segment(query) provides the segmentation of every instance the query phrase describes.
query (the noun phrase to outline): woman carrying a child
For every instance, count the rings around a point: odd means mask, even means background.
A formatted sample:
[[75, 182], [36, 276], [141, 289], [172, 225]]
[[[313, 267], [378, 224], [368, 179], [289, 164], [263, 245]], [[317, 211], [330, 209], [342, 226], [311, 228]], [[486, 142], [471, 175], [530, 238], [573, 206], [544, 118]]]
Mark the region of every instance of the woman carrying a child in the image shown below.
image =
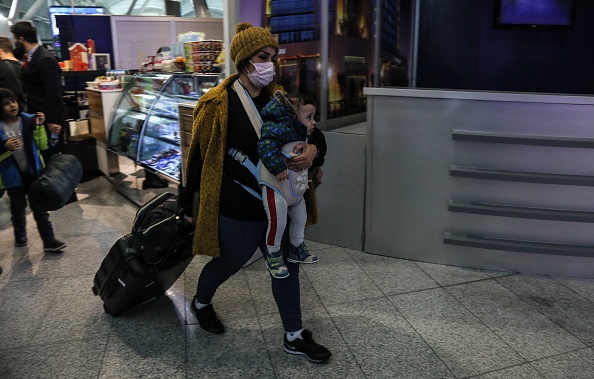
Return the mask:
[[[236, 33], [230, 45], [230, 57], [236, 65], [238, 73], [227, 78], [222, 84], [209, 90], [199, 101], [194, 111], [192, 141], [188, 156], [187, 179], [186, 188], [180, 195], [180, 202], [187, 214], [195, 222], [194, 253], [214, 257], [202, 269], [198, 282], [196, 296], [191, 300], [190, 308], [198, 320], [201, 330], [211, 334], [221, 334], [226, 330], [215, 312], [211, 302], [219, 286], [241, 269], [259, 247], [264, 251], [266, 247], [265, 237], [268, 224], [262, 201], [244, 189], [243, 185], [250, 187], [254, 192], [261, 192], [258, 182], [251, 172], [227, 154], [227, 149], [234, 148], [245, 154], [252, 163], [258, 164], [258, 136], [254, 127], [264, 106], [270, 101], [275, 91], [283, 88], [272, 82], [275, 73], [274, 68], [278, 47], [276, 39], [264, 28], [254, 27], [249, 23], [241, 23], [236, 26]], [[272, 290], [284, 329], [283, 337], [284, 349], [287, 353], [302, 355], [314, 362], [325, 362], [331, 357], [330, 351], [313, 340], [312, 333], [302, 327], [300, 300], [299, 263], [286, 263], [290, 274], [285, 280], [272, 280]], [[327, 149], [322, 133], [316, 128], [307, 144], [297, 147], [302, 154], [288, 161], [289, 169], [298, 171], [321, 163]], [[242, 101], [238, 95], [242, 92], [247, 95], [247, 101]]]

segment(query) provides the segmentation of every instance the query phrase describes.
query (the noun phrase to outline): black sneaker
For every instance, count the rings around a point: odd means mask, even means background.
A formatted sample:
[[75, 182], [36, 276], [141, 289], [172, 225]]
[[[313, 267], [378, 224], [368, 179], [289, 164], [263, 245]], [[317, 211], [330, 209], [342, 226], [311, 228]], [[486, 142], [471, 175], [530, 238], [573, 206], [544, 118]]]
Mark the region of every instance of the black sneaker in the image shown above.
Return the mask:
[[291, 342], [288, 341], [285, 332], [284, 339], [284, 350], [288, 353], [298, 355], [303, 355], [311, 362], [319, 363], [327, 361], [332, 355], [328, 349], [318, 344], [313, 340], [311, 331], [303, 330], [301, 334], [303, 339], [298, 338]]
[[15, 247], [22, 247], [27, 246], [28, 243], [27, 238], [26, 236], [15, 237]]
[[217, 335], [225, 332], [224, 326], [218, 318], [212, 304], [210, 304], [200, 309], [196, 308], [194, 299], [192, 299], [191, 304], [191, 310], [194, 315], [198, 321], [200, 327], [202, 331], [208, 334], [213, 334]]
[[59, 252], [66, 247], [66, 243], [63, 242], [56, 239], [52, 240], [54, 241], [48, 243], [44, 243], [44, 252]]

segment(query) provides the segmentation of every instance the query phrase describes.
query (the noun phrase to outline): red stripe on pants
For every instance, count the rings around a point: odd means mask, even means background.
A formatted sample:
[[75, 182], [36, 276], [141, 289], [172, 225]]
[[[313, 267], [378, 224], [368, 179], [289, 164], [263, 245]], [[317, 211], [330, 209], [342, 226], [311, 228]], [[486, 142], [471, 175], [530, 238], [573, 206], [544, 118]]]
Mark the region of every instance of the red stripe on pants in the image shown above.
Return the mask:
[[275, 195], [274, 190], [266, 186], [266, 197], [270, 215], [269, 226], [269, 232], [267, 238], [267, 246], [275, 246], [275, 238], [277, 230], [277, 216], [275, 200]]

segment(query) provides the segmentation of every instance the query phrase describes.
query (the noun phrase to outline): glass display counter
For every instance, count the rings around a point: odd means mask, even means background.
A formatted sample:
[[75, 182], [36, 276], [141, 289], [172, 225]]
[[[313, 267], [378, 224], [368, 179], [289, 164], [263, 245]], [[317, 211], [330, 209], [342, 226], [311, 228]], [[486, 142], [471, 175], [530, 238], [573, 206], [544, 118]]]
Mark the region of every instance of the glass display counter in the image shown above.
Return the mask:
[[149, 170], [164, 176], [179, 183], [180, 178], [181, 156], [178, 104], [183, 103], [196, 103], [201, 96], [218, 82], [219, 74], [159, 73], [139, 73], [130, 81], [124, 90], [114, 110], [112, 115], [108, 141], [108, 149], [133, 160]]

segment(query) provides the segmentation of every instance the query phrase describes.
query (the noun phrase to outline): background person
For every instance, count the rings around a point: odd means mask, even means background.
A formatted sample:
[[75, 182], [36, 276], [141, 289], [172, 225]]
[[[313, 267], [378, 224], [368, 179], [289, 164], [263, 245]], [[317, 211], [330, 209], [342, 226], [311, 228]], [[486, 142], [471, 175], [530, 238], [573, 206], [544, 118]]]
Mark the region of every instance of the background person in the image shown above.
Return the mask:
[[13, 44], [6, 36], [0, 36], [0, 88], [6, 88], [11, 90], [15, 95], [19, 103], [20, 110], [25, 110], [26, 108], [22, 77], [22, 63], [18, 60], [16, 58], [13, 53]]
[[[38, 150], [47, 147], [47, 136], [42, 127], [45, 118], [41, 112], [36, 115], [29, 115], [20, 112], [15, 95], [8, 89], [0, 88], [0, 102], [1, 106], [0, 121], [0, 187], [5, 187], [10, 200], [11, 220], [14, 228], [15, 242], [15, 247], [22, 247], [27, 245], [26, 220], [27, 191], [32, 181], [39, 176], [43, 167], [43, 163]], [[59, 252], [66, 247], [65, 243], [56, 239], [48, 212], [31, 209], [44, 245], [44, 252]]]
[[[265, 28], [254, 27], [249, 23], [239, 23], [230, 46], [230, 57], [235, 63], [239, 73], [231, 76], [218, 86], [211, 89], [201, 97], [194, 111], [194, 120], [191, 145], [188, 153], [187, 185], [180, 195], [180, 202], [190, 217], [194, 215], [196, 226], [193, 249], [195, 254], [208, 255], [213, 257], [203, 268], [198, 279], [197, 292], [190, 306], [204, 333], [221, 334], [226, 330], [215, 312], [211, 302], [219, 286], [241, 269], [259, 247], [264, 251], [266, 247], [265, 236], [268, 223], [262, 202], [243, 188], [239, 183], [250, 186], [257, 193], [260, 189], [254, 176], [243, 166], [226, 153], [226, 147], [235, 148], [247, 155], [255, 165], [258, 161], [257, 147], [258, 137], [247, 112], [260, 111], [269, 102], [273, 93], [283, 87], [273, 84], [274, 68], [269, 66], [276, 58], [279, 43]], [[311, 331], [303, 329], [300, 302], [299, 264], [286, 263], [291, 275], [283, 280], [272, 280], [272, 290], [285, 331], [283, 338], [285, 351], [292, 354], [302, 354], [315, 363], [327, 361], [331, 355], [330, 351], [313, 340]], [[318, 154], [322, 160], [327, 146], [320, 130], [314, 132], [311, 143], [301, 145], [301, 154], [288, 162], [289, 168], [299, 170], [310, 167]], [[244, 106], [237, 94], [238, 90], [248, 92], [252, 104]], [[198, 196], [199, 200], [194, 208], [192, 200]]]
[[[67, 114], [63, 99], [61, 88], [61, 70], [55, 57], [44, 47], [38, 44], [37, 30], [30, 22], [22, 21], [14, 24], [11, 28], [15, 42], [15, 47], [22, 47], [26, 51], [23, 60], [23, 69], [22, 73], [24, 82], [27, 102], [27, 112], [33, 114], [43, 112], [46, 117], [46, 129], [50, 138], [49, 148], [42, 153], [45, 161], [49, 161], [51, 155], [62, 152], [64, 140], [61, 132], [67, 118]], [[52, 135], [57, 136], [57, 141], [52, 141]]]

